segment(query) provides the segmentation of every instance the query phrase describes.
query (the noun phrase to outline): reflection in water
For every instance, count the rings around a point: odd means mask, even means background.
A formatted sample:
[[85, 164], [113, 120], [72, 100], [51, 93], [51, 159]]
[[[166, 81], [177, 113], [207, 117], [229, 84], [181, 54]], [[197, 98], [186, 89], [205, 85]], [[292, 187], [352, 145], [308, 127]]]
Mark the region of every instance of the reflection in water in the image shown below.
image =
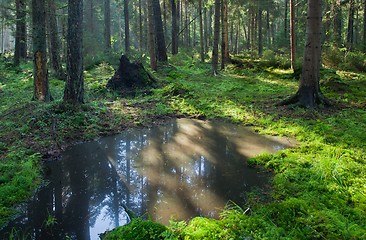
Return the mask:
[[119, 135], [104, 138], [97, 141], [73, 146], [62, 154], [62, 161], [45, 163], [47, 185], [39, 190], [30, 202], [20, 208], [21, 214], [4, 229], [0, 233], [0, 238], [6, 238], [11, 230], [32, 239], [98, 239], [98, 234], [128, 222], [129, 218], [125, 210], [127, 208], [139, 216], [147, 216], [166, 224], [172, 218], [179, 220], [200, 216], [215, 217], [230, 199], [240, 205], [245, 203], [244, 193], [254, 187], [264, 188], [267, 183], [268, 174], [258, 173], [256, 169], [247, 167], [245, 159], [262, 152], [273, 152], [293, 145], [287, 139], [271, 138], [255, 134], [243, 127], [216, 122], [205, 122], [196, 120], [178, 119], [165, 126], [127, 131]]

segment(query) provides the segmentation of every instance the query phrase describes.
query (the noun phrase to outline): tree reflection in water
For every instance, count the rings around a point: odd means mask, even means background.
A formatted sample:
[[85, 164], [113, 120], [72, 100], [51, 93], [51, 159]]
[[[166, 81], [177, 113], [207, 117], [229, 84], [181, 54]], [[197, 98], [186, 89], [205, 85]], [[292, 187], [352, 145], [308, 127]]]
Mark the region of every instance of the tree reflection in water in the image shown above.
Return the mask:
[[129, 130], [121, 134], [96, 141], [73, 146], [63, 153], [60, 161], [45, 163], [45, 178], [48, 184], [40, 189], [30, 202], [20, 207], [21, 214], [5, 228], [1, 232], [0, 237], [8, 238], [8, 233], [14, 228], [19, 235], [25, 235], [32, 239], [94, 239], [98, 239], [98, 234], [128, 222], [129, 218], [125, 210], [126, 207], [137, 215], [148, 217], [166, 224], [172, 218], [179, 220], [200, 216], [217, 217], [219, 212], [230, 199], [240, 205], [245, 203], [244, 193], [254, 187], [264, 188], [268, 183], [268, 174], [258, 173], [258, 169], [254, 169], [246, 166], [246, 159], [262, 152], [273, 152], [294, 145], [289, 139], [271, 138], [258, 135], [240, 126], [218, 122], [207, 122], [196, 120], [178, 119], [164, 126], [145, 129]]

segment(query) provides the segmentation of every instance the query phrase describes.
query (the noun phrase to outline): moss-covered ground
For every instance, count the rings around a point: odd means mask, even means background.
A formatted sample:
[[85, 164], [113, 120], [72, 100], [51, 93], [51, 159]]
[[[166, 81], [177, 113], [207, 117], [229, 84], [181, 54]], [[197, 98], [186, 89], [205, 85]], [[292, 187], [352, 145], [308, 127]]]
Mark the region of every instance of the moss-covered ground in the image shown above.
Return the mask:
[[[16, 205], [30, 196], [41, 180], [40, 161], [56, 157], [67, 145], [119, 132], [131, 127], [140, 127], [161, 123], [168, 118], [182, 116], [201, 118], [218, 118], [239, 124], [253, 126], [262, 134], [294, 136], [299, 143], [296, 148], [284, 150], [272, 155], [262, 155], [250, 160], [250, 164], [260, 165], [275, 173], [272, 191], [265, 201], [256, 193], [249, 194], [249, 202], [244, 206], [227, 206], [219, 220], [196, 218], [188, 222], [174, 222], [159, 236], [166, 239], [366, 239], [366, 74], [326, 68], [322, 70], [321, 86], [324, 93], [335, 104], [330, 108], [320, 108], [312, 110], [275, 105], [281, 100], [297, 90], [298, 80], [290, 70], [270, 67], [257, 61], [249, 64], [242, 56], [237, 56], [237, 61], [216, 77], [210, 75], [210, 65], [200, 63], [189, 55], [182, 54], [170, 58], [171, 65], [162, 68], [154, 74], [161, 84], [149, 93], [141, 93], [134, 96], [122, 96], [105, 88], [107, 81], [114, 73], [112, 65], [102, 63], [85, 71], [86, 103], [77, 107], [62, 104], [64, 82], [51, 78], [50, 87], [54, 100], [51, 104], [31, 101], [33, 90], [31, 63], [23, 63], [19, 69], [8, 68], [6, 62], [0, 62], [0, 227], [14, 214]], [[145, 223], [140, 226], [154, 225]]]

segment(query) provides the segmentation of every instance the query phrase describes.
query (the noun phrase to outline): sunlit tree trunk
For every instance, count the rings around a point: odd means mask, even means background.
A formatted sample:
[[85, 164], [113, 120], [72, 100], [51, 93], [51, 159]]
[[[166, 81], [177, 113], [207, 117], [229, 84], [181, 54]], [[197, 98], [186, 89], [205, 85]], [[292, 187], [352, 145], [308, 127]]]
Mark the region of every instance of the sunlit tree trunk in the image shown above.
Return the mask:
[[47, 102], [51, 100], [51, 95], [49, 90], [48, 71], [47, 67], [46, 46], [46, 17], [45, 0], [32, 0], [32, 18], [33, 30], [32, 32], [33, 48], [34, 74], [33, 72], [34, 80], [34, 94], [33, 99], [40, 101], [46, 101]]
[[130, 37], [129, 20], [129, 0], [124, 0], [124, 12], [125, 30], [125, 52], [128, 53], [130, 48]]
[[83, 37], [83, 30], [82, 26], [83, 18], [83, 0], [68, 0], [68, 23], [67, 46], [67, 76], [63, 101], [74, 104], [80, 104], [84, 102], [84, 88], [83, 67], [84, 69], [83, 60], [83, 53], [82, 49]]
[[19, 66], [21, 57], [22, 59], [26, 58], [27, 53], [26, 36], [26, 4], [25, 0], [16, 0], [16, 23], [15, 42], [14, 63], [15, 66]]
[[215, 5], [214, 26], [214, 38], [213, 42], [212, 61], [212, 71], [213, 75], [217, 75], [218, 73], [218, 50], [220, 31], [220, 16], [221, 8], [220, 3], [221, 5], [221, 0], [215, 0]]
[[308, 10], [306, 24], [306, 40], [304, 54], [302, 73], [298, 90], [296, 94], [280, 104], [296, 104], [308, 108], [313, 108], [320, 104], [329, 105], [329, 101], [324, 97], [320, 90], [319, 82], [320, 78], [321, 54], [322, 19], [322, 1], [316, 0], [308, 0]]
[[199, 0], [198, 6], [199, 18], [199, 23], [200, 39], [200, 54], [201, 62], [203, 62], [205, 61], [204, 52], [204, 42], [203, 25], [202, 8], [202, 0]]
[[294, 4], [294, 0], [290, 0], [290, 41], [291, 59], [291, 67], [293, 70], [295, 66], [296, 56], [296, 44], [295, 19], [295, 13]]
[[104, 0], [104, 28], [105, 48], [108, 52], [111, 48], [111, 15], [110, 0]]
[[50, 56], [52, 67], [57, 77], [64, 80], [65, 78], [66, 77], [62, 68], [61, 59], [61, 48], [59, 36], [58, 31], [58, 27], [56, 15], [56, 8], [55, 1], [53, 0], [48, 0], [48, 25], [50, 44]]

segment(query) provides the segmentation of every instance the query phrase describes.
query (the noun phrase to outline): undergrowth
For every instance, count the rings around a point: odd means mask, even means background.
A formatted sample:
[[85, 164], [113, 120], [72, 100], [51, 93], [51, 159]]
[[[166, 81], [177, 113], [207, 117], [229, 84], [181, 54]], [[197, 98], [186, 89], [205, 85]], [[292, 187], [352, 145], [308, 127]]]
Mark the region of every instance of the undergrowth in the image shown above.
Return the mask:
[[32, 83], [31, 64], [22, 64], [20, 70], [6, 68], [5, 64], [0, 63], [0, 95], [2, 102], [0, 109], [0, 226], [15, 212], [12, 207], [29, 196], [40, 182], [40, 159], [55, 156], [69, 144], [121, 131], [132, 126], [146, 126], [167, 117], [184, 116], [200, 118], [218, 118], [254, 127], [256, 131], [266, 134], [295, 137], [299, 143], [296, 148], [283, 150], [275, 154], [264, 154], [248, 160], [250, 164], [262, 166], [275, 173], [270, 201], [263, 202], [258, 194], [250, 192], [246, 206], [228, 205], [218, 220], [199, 217], [187, 222], [172, 221], [168, 229], [142, 220], [135, 220], [134, 225], [118, 228], [111, 239], [120, 239], [130, 227], [141, 228], [147, 233], [152, 229], [159, 229], [159, 233], [152, 231], [152, 236], [165, 239], [366, 239], [366, 233], [366, 152], [366, 133], [366, 105], [365, 98], [366, 74], [323, 67], [321, 87], [326, 96], [332, 99], [333, 107], [310, 110], [275, 107], [275, 103], [298, 90], [298, 77], [280, 64], [275, 69], [267, 62], [280, 61], [269, 52], [265, 53], [265, 64], [238, 56], [235, 64], [230, 65], [216, 77], [211, 77], [210, 64], [200, 63], [192, 51], [170, 58], [171, 65], [161, 69], [155, 74], [161, 84], [150, 93], [129, 97], [123, 97], [104, 88], [113, 71], [111, 64], [101, 63], [85, 71], [86, 104], [76, 107], [62, 104], [63, 81], [51, 78], [50, 87], [55, 101], [48, 103], [31, 102], [33, 87]]

